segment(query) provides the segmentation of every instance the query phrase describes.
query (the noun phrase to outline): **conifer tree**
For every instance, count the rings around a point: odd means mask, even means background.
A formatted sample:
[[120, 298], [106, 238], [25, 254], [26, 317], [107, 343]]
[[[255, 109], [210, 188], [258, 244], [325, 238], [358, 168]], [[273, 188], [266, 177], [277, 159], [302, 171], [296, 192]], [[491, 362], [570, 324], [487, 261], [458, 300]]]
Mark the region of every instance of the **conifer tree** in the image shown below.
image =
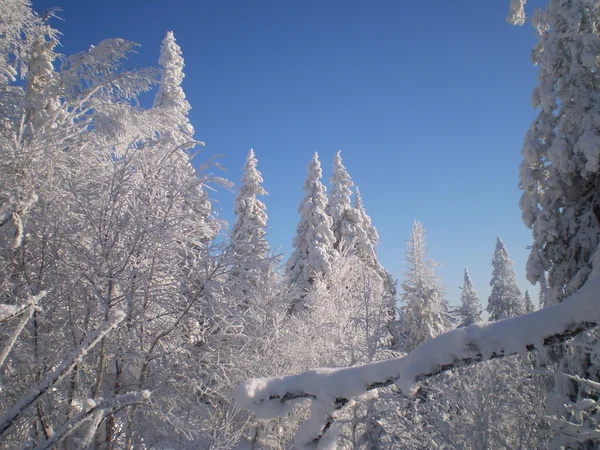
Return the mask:
[[528, 313], [532, 312], [536, 309], [535, 308], [533, 304], [529, 293], [528, 290], [526, 290], [524, 300], [525, 308], [525, 312]]
[[293, 240], [294, 251], [288, 260], [286, 270], [290, 281], [297, 284], [302, 288], [307, 289], [312, 285], [316, 276], [325, 275], [330, 272], [335, 254], [334, 244], [335, 238], [331, 230], [332, 224], [332, 219], [326, 212], [327, 200], [325, 187], [321, 182], [322, 172], [318, 155], [315, 151], [311, 162], [307, 168], [307, 174], [303, 188], [305, 195], [298, 209], [300, 220], [297, 226], [297, 233]]
[[355, 252], [360, 259], [367, 264], [376, 269], [380, 265], [377, 259], [377, 253], [376, 248], [379, 243], [379, 235], [364, 207], [362, 197], [358, 186], [355, 191], [354, 203], [352, 208], [349, 213], [354, 223], [356, 224], [355, 231], [356, 238], [354, 244], [354, 248]]
[[532, 54], [532, 61], [539, 67], [537, 87], [533, 89], [532, 104], [539, 112], [527, 133], [522, 150], [523, 160], [520, 171], [520, 185], [523, 191], [520, 203], [525, 224], [533, 230], [533, 243], [527, 266], [527, 278], [534, 283], [541, 280], [546, 271], [548, 280], [548, 304], [554, 304], [581, 287], [590, 273], [590, 260], [600, 241], [600, 198], [597, 194], [600, 184], [600, 124], [596, 119], [600, 113], [598, 73], [600, 69], [600, 62], [597, 57], [600, 46], [600, 19], [597, 2], [590, 0], [550, 0], [546, 9], [535, 13], [532, 18], [539, 40]]
[[[600, 86], [598, 82], [600, 37], [600, 14], [598, 2], [593, 0], [549, 0], [545, 10], [537, 10], [531, 20], [539, 39], [532, 53], [533, 63], [539, 67], [538, 82], [532, 93], [532, 105], [539, 111], [526, 135], [522, 151], [523, 159], [520, 170], [520, 186], [523, 191], [520, 202], [524, 223], [532, 229], [533, 241], [527, 265], [527, 277], [533, 283], [540, 282], [540, 306], [548, 306], [558, 303], [584, 285], [591, 272], [593, 256], [600, 242], [600, 123], [597, 119], [600, 114]], [[575, 403], [589, 396], [588, 389], [562, 374], [574, 375], [600, 382], [597, 369], [599, 332], [595, 329], [576, 338], [572, 346], [564, 347], [556, 353], [564, 355], [558, 363], [553, 396], [561, 401], [548, 402], [549, 414], [577, 421], [565, 400]], [[597, 448], [592, 442], [586, 442], [573, 433], [565, 435], [561, 445], [569, 449]], [[520, 0], [522, 17], [524, 0]]]
[[547, 280], [545, 274], [541, 277], [539, 281], [540, 286], [539, 295], [539, 308], [543, 308], [547, 306], [549, 306], [548, 299], [548, 287]]
[[205, 219], [203, 224], [197, 232], [200, 240], [205, 242], [214, 238], [220, 227], [219, 221], [213, 220], [212, 206], [207, 193], [203, 186], [207, 182], [207, 177], [195, 171], [192, 165], [190, 155], [186, 152], [198, 144], [203, 146], [203, 142], [193, 140], [194, 130], [187, 116], [191, 108], [182, 89], [181, 84], [185, 76], [183, 72], [184, 62], [181, 49], [175, 40], [173, 32], [169, 30], [162, 41], [159, 60], [159, 64], [162, 70], [160, 83], [153, 105], [155, 111], [162, 114], [162, 120], [169, 125], [162, 133], [162, 137], [170, 139], [182, 165], [191, 173], [196, 173], [200, 181], [197, 186], [188, 193], [187, 198], [189, 207]]
[[474, 323], [481, 322], [482, 305], [474, 289], [473, 283], [467, 269], [464, 270], [464, 283], [461, 289], [461, 304], [457, 311], [460, 319], [459, 327], [465, 327]]
[[492, 279], [490, 283], [492, 291], [488, 300], [487, 310], [490, 315], [490, 320], [495, 321], [524, 314], [526, 310], [522, 295], [516, 283], [516, 276], [513, 267], [514, 264], [510, 257], [502, 240], [498, 238], [492, 262], [493, 268]]
[[425, 230], [421, 222], [415, 220], [411, 233], [411, 237], [407, 242], [406, 261], [407, 269], [404, 273], [402, 287], [404, 291], [401, 296], [403, 303], [400, 328], [404, 339], [404, 351], [408, 352], [424, 342], [444, 332], [450, 327], [444, 309], [444, 291], [438, 278], [435, 274], [436, 263], [427, 257]]
[[333, 172], [330, 181], [331, 182], [326, 211], [332, 219], [332, 229], [335, 239], [334, 247], [339, 251], [344, 247], [353, 246], [357, 238], [356, 233], [356, 229], [357, 225], [351, 213], [351, 189], [353, 183], [348, 173], [343, 165], [340, 150], [338, 150], [334, 156]]
[[172, 112], [176, 112], [183, 117], [180, 124], [180, 130], [183, 134], [191, 139], [194, 133], [194, 130], [187, 117], [191, 107], [187, 100], [181, 85], [185, 75], [183, 71], [184, 63], [181, 49], [175, 40], [173, 32], [169, 30], [162, 41], [159, 60], [159, 64], [162, 69], [161, 80], [154, 102], [154, 108], [169, 108]]
[[242, 182], [235, 199], [234, 211], [236, 218], [232, 228], [231, 239], [232, 249], [236, 263], [231, 275], [237, 282], [255, 284], [251, 281], [266, 270], [268, 265], [264, 264], [269, 247], [266, 238], [267, 217], [265, 204], [256, 197], [268, 194], [262, 186], [263, 179], [256, 166], [257, 160], [252, 149], [248, 153], [243, 170]]

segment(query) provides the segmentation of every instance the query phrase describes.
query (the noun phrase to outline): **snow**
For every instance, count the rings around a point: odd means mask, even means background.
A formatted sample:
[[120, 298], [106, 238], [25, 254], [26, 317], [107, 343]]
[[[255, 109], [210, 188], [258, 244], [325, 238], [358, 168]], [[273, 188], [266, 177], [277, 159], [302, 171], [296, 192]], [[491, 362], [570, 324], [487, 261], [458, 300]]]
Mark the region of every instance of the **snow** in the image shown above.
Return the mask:
[[21, 397], [19, 401], [4, 413], [0, 418], [0, 436], [12, 425], [23, 412], [45, 392], [52, 386], [65, 377], [73, 368], [73, 367], [85, 357], [91, 348], [98, 344], [101, 340], [124, 320], [125, 314], [119, 311], [99, 328], [89, 333], [81, 345], [73, 350], [72, 354], [61, 363], [54, 368], [38, 385], [34, 387], [26, 394]]
[[525, 22], [526, 17], [524, 9], [525, 4], [527, 0], [511, 0], [509, 8], [509, 13], [507, 18], [507, 22], [513, 25], [522, 26]]
[[6, 320], [8, 318], [14, 316], [20, 311], [26, 309], [28, 305], [8, 305], [0, 304], [0, 321]]
[[15, 305], [0, 304], [0, 322], [16, 316], [30, 307], [34, 307], [34, 309], [38, 309], [35, 306], [37, 302], [47, 294], [45, 290], [36, 295], [31, 297], [26, 303], [22, 303]]
[[394, 384], [405, 394], [414, 394], [419, 386], [419, 382], [448, 369], [471, 364], [492, 358], [514, 354], [525, 354], [530, 348], [542, 349], [545, 344], [555, 342], [554, 338], [564, 333], [573, 333], [580, 324], [590, 327], [600, 322], [600, 310], [597, 305], [600, 288], [600, 277], [596, 276], [577, 292], [563, 302], [532, 313], [496, 322], [475, 324], [445, 333], [421, 345], [404, 357], [347, 368], [311, 370], [301, 374], [284, 377], [251, 379], [239, 385], [233, 393], [234, 399], [240, 407], [249, 410], [262, 417], [273, 417], [284, 414], [295, 401], [308, 398], [322, 405], [327, 405], [330, 413], [347, 403], [349, 399], [359, 396], [371, 389], [385, 385]]

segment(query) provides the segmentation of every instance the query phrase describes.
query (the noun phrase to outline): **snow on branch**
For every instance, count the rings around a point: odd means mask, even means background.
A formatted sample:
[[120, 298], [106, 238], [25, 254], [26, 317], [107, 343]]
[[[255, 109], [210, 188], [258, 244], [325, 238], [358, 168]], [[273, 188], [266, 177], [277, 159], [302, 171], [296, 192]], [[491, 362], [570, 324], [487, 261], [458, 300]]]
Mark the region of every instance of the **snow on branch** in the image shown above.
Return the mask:
[[517, 26], [521, 26], [525, 23], [526, 17], [524, 7], [526, 3], [526, 0], [510, 0], [509, 12], [506, 21], [511, 24]]
[[42, 291], [37, 295], [30, 298], [27, 302], [16, 305], [12, 305], [0, 304], [0, 322], [8, 320], [28, 310], [29, 309], [31, 313], [36, 307], [37, 302], [41, 299], [47, 294], [46, 291]]
[[102, 399], [88, 400], [87, 408], [77, 414], [66, 423], [49, 439], [36, 447], [34, 450], [48, 450], [64, 440], [70, 434], [74, 431], [83, 423], [93, 417], [96, 413], [108, 410], [112, 410], [144, 401], [148, 399], [151, 395], [149, 391], [143, 390], [120, 395], [106, 399]]
[[445, 333], [419, 346], [404, 357], [353, 367], [337, 369], [318, 369], [287, 377], [251, 379], [238, 386], [232, 395], [239, 406], [265, 419], [283, 415], [299, 400], [312, 399], [313, 405], [310, 419], [303, 424], [296, 437], [296, 446], [303, 449], [315, 449], [336, 448], [333, 428], [335, 411], [344, 407], [352, 399], [376, 388], [395, 385], [405, 394], [414, 394], [421, 383], [429, 378], [448, 370], [471, 365], [487, 360], [535, 350], [544, 352], [547, 346], [564, 341], [584, 331], [600, 324], [600, 275], [589, 279], [580, 290], [559, 304], [528, 314], [492, 323], [479, 323]]
[[0, 322], [19, 316], [22, 313], [26, 312], [21, 319], [4, 346], [0, 351], [0, 368], [2, 368], [9, 354], [28, 321], [32, 316], [34, 311], [40, 309], [37, 305], [38, 301], [46, 295], [46, 291], [42, 291], [37, 295], [30, 298], [27, 303], [16, 305], [6, 305], [0, 304]]
[[26, 410], [33, 403], [45, 392], [53, 385], [61, 380], [70, 373], [73, 368], [86, 356], [88, 352], [104, 338], [109, 333], [124, 320], [125, 314], [121, 312], [117, 312], [112, 318], [105, 322], [102, 326], [88, 334], [82, 344], [72, 352], [70, 356], [61, 363], [41, 381], [38, 385], [33, 388], [26, 394], [0, 418], [0, 438]]

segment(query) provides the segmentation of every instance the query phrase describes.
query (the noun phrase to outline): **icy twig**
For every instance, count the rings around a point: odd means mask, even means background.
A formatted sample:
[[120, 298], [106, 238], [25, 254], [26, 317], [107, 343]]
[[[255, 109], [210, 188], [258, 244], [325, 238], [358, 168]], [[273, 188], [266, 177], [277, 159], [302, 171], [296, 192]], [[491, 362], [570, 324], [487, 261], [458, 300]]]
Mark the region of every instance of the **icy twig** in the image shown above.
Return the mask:
[[88, 407], [74, 416], [56, 433], [49, 439], [43, 443], [37, 446], [34, 450], [46, 450], [61, 442], [71, 433], [75, 430], [83, 423], [102, 411], [115, 409], [145, 401], [150, 397], [150, 392], [145, 390], [120, 395], [107, 399], [98, 399], [90, 401]]

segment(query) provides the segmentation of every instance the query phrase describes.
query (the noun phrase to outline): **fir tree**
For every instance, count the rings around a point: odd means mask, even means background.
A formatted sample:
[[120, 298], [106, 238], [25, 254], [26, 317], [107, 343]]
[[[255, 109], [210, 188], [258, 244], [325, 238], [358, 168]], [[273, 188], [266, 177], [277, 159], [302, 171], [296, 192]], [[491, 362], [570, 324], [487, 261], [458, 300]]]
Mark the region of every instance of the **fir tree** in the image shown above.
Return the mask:
[[358, 257], [364, 262], [374, 268], [380, 266], [378, 261], [376, 248], [379, 243], [379, 235], [364, 207], [362, 197], [358, 186], [355, 192], [355, 197], [353, 207], [349, 213], [354, 223], [356, 224], [355, 231], [356, 238], [354, 244], [354, 250]]
[[333, 173], [330, 180], [331, 186], [326, 211], [332, 219], [332, 229], [335, 239], [334, 247], [339, 251], [344, 247], [350, 247], [354, 245], [357, 238], [356, 233], [357, 222], [351, 213], [351, 188], [353, 184], [349, 175], [342, 163], [341, 152], [339, 150], [335, 153], [333, 168]]
[[590, 260], [600, 241], [600, 198], [597, 194], [600, 184], [600, 123], [596, 119], [600, 114], [600, 85], [597, 81], [600, 63], [597, 57], [600, 46], [600, 26], [598, 2], [590, 0], [550, 0], [545, 12], [538, 10], [531, 19], [540, 39], [532, 54], [533, 63], [539, 67], [538, 86], [533, 89], [532, 104], [539, 112], [527, 133], [522, 150], [523, 160], [520, 171], [520, 185], [523, 191], [520, 203], [525, 224], [532, 229], [534, 239], [527, 266], [527, 278], [534, 283], [541, 280], [546, 271], [549, 291], [545, 304], [554, 304], [581, 287], [591, 271]]
[[321, 182], [322, 171], [316, 151], [307, 169], [307, 175], [303, 188], [305, 195], [298, 209], [300, 220], [297, 226], [297, 233], [293, 240], [294, 251], [288, 260], [286, 270], [290, 281], [305, 289], [311, 286], [316, 276], [326, 275], [330, 272], [335, 254], [334, 244], [335, 238], [331, 230], [332, 220], [325, 210], [327, 205], [326, 188]]
[[256, 280], [257, 276], [267, 269], [268, 265], [264, 264], [269, 247], [266, 238], [267, 217], [265, 204], [256, 197], [267, 194], [262, 185], [263, 179], [256, 167], [257, 161], [253, 150], [251, 149], [248, 154], [243, 168], [244, 172], [241, 184], [235, 199], [234, 211], [236, 218], [232, 228], [231, 239], [232, 250], [237, 264], [232, 271], [232, 276], [237, 282], [254, 284], [252, 280]]
[[502, 240], [498, 238], [492, 262], [493, 268], [492, 279], [490, 283], [492, 291], [488, 300], [488, 305], [487, 310], [490, 315], [490, 320], [495, 321], [523, 314], [525, 313], [525, 306], [522, 295], [516, 283], [516, 276], [513, 267], [514, 264], [510, 257]]
[[435, 268], [437, 263], [427, 258], [425, 230], [421, 222], [415, 220], [411, 233], [411, 237], [407, 242], [406, 260], [407, 268], [404, 274], [402, 286], [404, 291], [401, 295], [403, 303], [400, 329], [404, 339], [404, 351], [408, 352], [424, 342], [444, 332], [450, 327], [444, 308], [444, 291], [438, 278], [435, 274]]
[[535, 311], [535, 308], [533, 304], [529, 293], [528, 290], [526, 290], [524, 300], [525, 308], [525, 312], [528, 313]]
[[457, 311], [460, 322], [459, 327], [465, 327], [474, 323], [481, 322], [482, 305], [474, 289], [473, 283], [467, 269], [465, 269], [464, 276], [464, 283], [461, 289], [461, 304]]
[[195, 188], [191, 189], [187, 196], [189, 207], [205, 219], [200, 229], [196, 231], [200, 240], [204, 242], [209, 241], [215, 237], [220, 227], [219, 222], [213, 220], [212, 207], [207, 192], [203, 187], [206, 177], [196, 172], [191, 163], [191, 158], [187, 151], [193, 148], [197, 144], [204, 144], [193, 139], [194, 129], [187, 116], [191, 108], [182, 89], [181, 84], [185, 76], [183, 72], [184, 62], [181, 49], [175, 40], [173, 32], [169, 30], [162, 41], [159, 60], [159, 64], [162, 70], [160, 83], [153, 105], [154, 111], [162, 115], [163, 123], [168, 124], [162, 132], [162, 137], [170, 139], [182, 166], [189, 172], [198, 175], [200, 181]]
[[185, 75], [183, 71], [184, 63], [181, 49], [175, 40], [173, 32], [169, 30], [162, 41], [159, 60], [159, 64], [162, 69], [161, 81], [154, 102], [154, 108], [169, 108], [172, 112], [176, 112], [185, 118], [180, 124], [180, 131], [191, 139], [194, 133], [194, 130], [187, 117], [191, 107], [187, 100], [181, 85]]
[[539, 296], [539, 309], [549, 306], [548, 299], [548, 287], [547, 280], [545, 274], [541, 277], [539, 281], [540, 285]]

